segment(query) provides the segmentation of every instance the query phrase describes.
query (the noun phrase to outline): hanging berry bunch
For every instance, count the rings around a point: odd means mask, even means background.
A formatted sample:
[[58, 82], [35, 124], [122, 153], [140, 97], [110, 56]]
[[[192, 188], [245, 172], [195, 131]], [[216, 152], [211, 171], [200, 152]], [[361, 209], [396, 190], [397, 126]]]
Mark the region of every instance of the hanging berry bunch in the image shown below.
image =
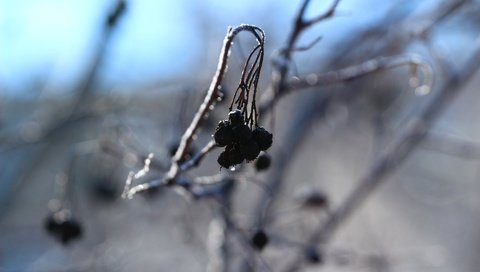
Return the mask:
[[[228, 168], [235, 165], [240, 164], [245, 160], [252, 161], [256, 159], [261, 151], [267, 150], [272, 144], [272, 134], [262, 127], [258, 126], [257, 120], [258, 116], [256, 101], [257, 88], [263, 61], [264, 51], [264, 46], [261, 42], [253, 50], [250, 54], [243, 69], [241, 79], [233, 97], [229, 110], [228, 119], [220, 121], [213, 136], [217, 146], [226, 148], [219, 156], [217, 160], [222, 167]], [[251, 62], [254, 57], [253, 64]]]

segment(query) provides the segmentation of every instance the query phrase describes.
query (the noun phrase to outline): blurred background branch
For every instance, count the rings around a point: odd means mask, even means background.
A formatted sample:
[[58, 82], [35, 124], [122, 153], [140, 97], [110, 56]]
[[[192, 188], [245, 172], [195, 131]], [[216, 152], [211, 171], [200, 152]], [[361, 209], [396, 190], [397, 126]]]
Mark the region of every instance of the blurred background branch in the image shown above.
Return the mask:
[[[171, 3], [115, 1], [96, 2], [53, 1], [40, 4], [0, 2], [0, 42], [5, 48], [0, 54], [0, 163], [2, 191], [0, 198], [0, 271], [129, 271], [136, 270], [217, 271], [280, 271], [317, 270], [320, 265], [328, 271], [475, 271], [479, 263], [474, 253], [478, 247], [478, 161], [478, 127], [475, 122], [478, 78], [478, 2], [465, 0], [445, 1], [297, 1], [286, 3], [249, 1], [222, 3], [209, 1], [199, 4], [182, 1]], [[259, 124], [273, 132], [273, 147], [253, 162], [234, 166], [235, 170], [221, 169], [217, 162], [219, 151], [211, 137], [219, 120], [225, 119], [250, 49], [258, 45], [251, 36], [239, 34], [221, 54], [221, 70], [221, 78], [208, 85], [215, 70], [226, 25], [255, 24], [254, 38], [263, 40], [257, 29], [266, 31], [265, 58], [259, 83]], [[131, 171], [127, 197], [142, 192], [129, 201], [118, 201], [126, 178]], [[40, 54], [48, 65], [38, 64]]]

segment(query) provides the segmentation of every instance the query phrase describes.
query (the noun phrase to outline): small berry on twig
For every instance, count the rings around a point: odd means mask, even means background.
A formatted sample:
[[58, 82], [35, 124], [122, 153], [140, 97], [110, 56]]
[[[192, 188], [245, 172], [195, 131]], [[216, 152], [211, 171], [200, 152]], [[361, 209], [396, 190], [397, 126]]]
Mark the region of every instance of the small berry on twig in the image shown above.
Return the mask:
[[262, 127], [257, 127], [253, 130], [252, 134], [252, 138], [256, 141], [260, 149], [260, 150], [265, 151], [270, 148], [273, 142], [273, 135], [265, 129]]
[[228, 121], [225, 120], [221, 120], [217, 126], [216, 131], [214, 135], [214, 139], [218, 147], [223, 147], [231, 144], [233, 140], [233, 132], [232, 127]]
[[79, 222], [72, 218], [65, 216], [65, 211], [60, 211], [55, 213], [48, 215], [45, 221], [45, 227], [48, 233], [52, 235], [61, 242], [65, 245], [69, 243], [70, 241], [78, 239], [82, 236], [82, 228]]
[[255, 167], [257, 171], [262, 171], [267, 170], [270, 166], [271, 162], [271, 158], [270, 155], [264, 152], [261, 152], [261, 153], [258, 157], [255, 162]]
[[260, 251], [264, 249], [264, 248], [269, 242], [269, 238], [267, 234], [261, 229], [257, 231], [256, 231], [252, 237], [251, 240], [251, 242], [254, 248]]

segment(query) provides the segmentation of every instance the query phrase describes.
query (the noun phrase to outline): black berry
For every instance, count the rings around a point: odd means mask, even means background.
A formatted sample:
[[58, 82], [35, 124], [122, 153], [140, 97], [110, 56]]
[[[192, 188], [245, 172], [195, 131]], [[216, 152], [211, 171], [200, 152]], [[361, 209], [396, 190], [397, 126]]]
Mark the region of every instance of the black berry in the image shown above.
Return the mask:
[[243, 113], [238, 109], [234, 110], [229, 113], [229, 120], [231, 124], [233, 127], [241, 125], [245, 124], [243, 123], [245, 122]]
[[45, 227], [49, 234], [53, 235], [56, 239], [60, 240], [63, 244], [67, 244], [71, 241], [80, 238], [82, 235], [82, 228], [79, 222], [74, 219], [70, 218], [63, 218], [60, 216], [55, 216], [55, 214], [50, 214], [45, 221]]
[[260, 150], [256, 142], [252, 140], [251, 140], [246, 143], [241, 145], [240, 147], [240, 151], [247, 161], [251, 161], [256, 159], [260, 152]]
[[82, 229], [80, 224], [77, 220], [70, 219], [61, 223], [60, 227], [61, 229], [60, 237], [61, 241], [65, 244], [69, 243], [72, 240], [74, 240], [81, 237], [82, 233]]
[[53, 214], [50, 214], [45, 220], [45, 225], [44, 223], [45, 228], [49, 234], [51, 234], [55, 233], [58, 229], [59, 225], [57, 221], [54, 218]]
[[254, 248], [260, 251], [267, 245], [269, 241], [269, 237], [267, 235], [264, 231], [260, 229], [261, 230], [256, 231], [252, 237], [251, 240], [251, 242]]
[[266, 153], [262, 152], [258, 157], [256, 161], [255, 162], [255, 167], [257, 171], [262, 171], [266, 170], [270, 167], [271, 161], [271, 156]]
[[220, 165], [221, 166], [225, 168], [229, 168], [232, 165], [230, 160], [229, 155], [227, 151], [223, 151], [219, 156], [217, 160], [217, 161]]
[[233, 138], [234, 142], [244, 144], [248, 143], [252, 137], [252, 132], [248, 126], [243, 124], [233, 128]]
[[216, 128], [215, 134], [214, 135], [214, 139], [218, 147], [223, 147], [232, 143], [233, 135], [233, 131], [231, 126], [228, 121], [224, 120], [223, 120], [221, 121], [220, 121]]
[[306, 260], [310, 263], [315, 264], [322, 263], [323, 261], [323, 257], [315, 247], [309, 247], [307, 248], [306, 248], [304, 253], [305, 253]]
[[241, 164], [245, 158], [238, 147], [234, 145], [230, 145], [226, 147], [226, 150], [221, 153], [220, 154], [217, 160], [217, 161], [221, 166], [225, 168], [229, 168], [234, 165]]
[[252, 135], [252, 137], [257, 143], [260, 149], [260, 150], [265, 151], [269, 148], [271, 147], [273, 140], [273, 135], [262, 127], [257, 127], [253, 130]]
[[230, 166], [241, 164], [245, 158], [238, 147], [238, 146], [235, 145], [230, 148], [227, 147], [227, 151], [229, 155], [229, 159], [231, 164]]

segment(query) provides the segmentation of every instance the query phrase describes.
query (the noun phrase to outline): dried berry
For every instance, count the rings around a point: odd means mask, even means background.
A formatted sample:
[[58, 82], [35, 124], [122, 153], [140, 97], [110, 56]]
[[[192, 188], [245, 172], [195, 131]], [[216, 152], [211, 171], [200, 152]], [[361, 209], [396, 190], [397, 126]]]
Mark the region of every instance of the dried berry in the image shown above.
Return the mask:
[[220, 165], [221, 166], [225, 168], [229, 168], [232, 165], [229, 156], [228, 151], [223, 151], [219, 156], [217, 160], [217, 161]]
[[240, 151], [247, 161], [251, 161], [256, 159], [260, 152], [260, 150], [256, 142], [251, 139], [251, 140], [246, 143], [241, 145], [240, 147]]
[[[232, 140], [225, 140], [222, 133], [214, 136], [218, 146], [226, 146], [225, 151], [229, 154], [228, 159], [219, 157], [219, 164], [224, 165], [230, 164], [233, 165], [241, 163], [245, 158], [250, 161], [257, 158], [260, 150], [267, 150], [272, 144], [272, 135], [267, 132], [263, 129], [266, 134], [261, 132], [258, 136], [258, 140], [252, 140], [252, 127], [258, 127], [258, 111], [256, 103], [257, 86], [258, 84], [264, 55], [263, 40], [264, 36], [262, 31], [262, 35], [257, 37], [260, 43], [249, 55], [242, 71], [242, 75], [241, 80], [233, 95], [229, 108], [228, 121], [232, 129]], [[220, 100], [222, 90], [218, 90], [218, 97]]]
[[220, 154], [217, 160], [217, 161], [221, 166], [225, 168], [229, 168], [234, 165], [241, 164], [245, 158], [238, 147], [234, 145], [228, 145], [225, 151]]
[[323, 263], [323, 258], [319, 251], [314, 247], [309, 247], [307, 248], [306, 248], [304, 253], [307, 261], [313, 264]]
[[241, 164], [244, 160], [245, 158], [238, 147], [238, 146], [235, 146], [235, 145], [230, 148], [227, 147], [227, 151], [229, 155], [229, 159], [231, 164], [230, 166]]
[[244, 144], [248, 142], [249, 142], [252, 137], [252, 132], [248, 126], [243, 124], [233, 128], [233, 139], [235, 143], [239, 143]]
[[262, 127], [257, 127], [253, 130], [252, 135], [252, 137], [257, 143], [260, 149], [260, 150], [265, 151], [269, 148], [271, 147], [273, 140], [273, 135]]
[[214, 139], [218, 147], [223, 147], [232, 143], [233, 135], [233, 131], [231, 126], [228, 121], [224, 120], [223, 120], [218, 123], [214, 136]]
[[256, 231], [252, 237], [251, 240], [251, 242], [254, 248], [260, 251], [267, 245], [269, 241], [269, 237], [267, 235], [264, 231], [260, 229], [261, 230]]
[[65, 244], [69, 243], [70, 241], [81, 237], [82, 233], [82, 229], [80, 223], [75, 220], [71, 219], [70, 219], [61, 223], [60, 227], [61, 229], [60, 240]]
[[229, 113], [229, 119], [230, 123], [233, 127], [241, 125], [243, 125], [245, 121], [244, 118], [244, 116], [241, 110], [237, 109], [235, 109]]
[[256, 161], [255, 162], [255, 167], [257, 171], [261, 171], [266, 170], [270, 167], [271, 161], [271, 156], [264, 152], [262, 152], [258, 157]]
[[52, 214], [50, 214], [45, 220], [45, 229], [46, 229], [48, 233], [52, 234], [57, 231], [59, 225], [55, 219], [54, 218]]
[[59, 240], [64, 244], [68, 244], [71, 241], [80, 238], [82, 235], [82, 228], [79, 222], [71, 218], [64, 218], [60, 216], [56, 216], [56, 214], [50, 214], [46, 219], [45, 223], [45, 227], [49, 233]]

